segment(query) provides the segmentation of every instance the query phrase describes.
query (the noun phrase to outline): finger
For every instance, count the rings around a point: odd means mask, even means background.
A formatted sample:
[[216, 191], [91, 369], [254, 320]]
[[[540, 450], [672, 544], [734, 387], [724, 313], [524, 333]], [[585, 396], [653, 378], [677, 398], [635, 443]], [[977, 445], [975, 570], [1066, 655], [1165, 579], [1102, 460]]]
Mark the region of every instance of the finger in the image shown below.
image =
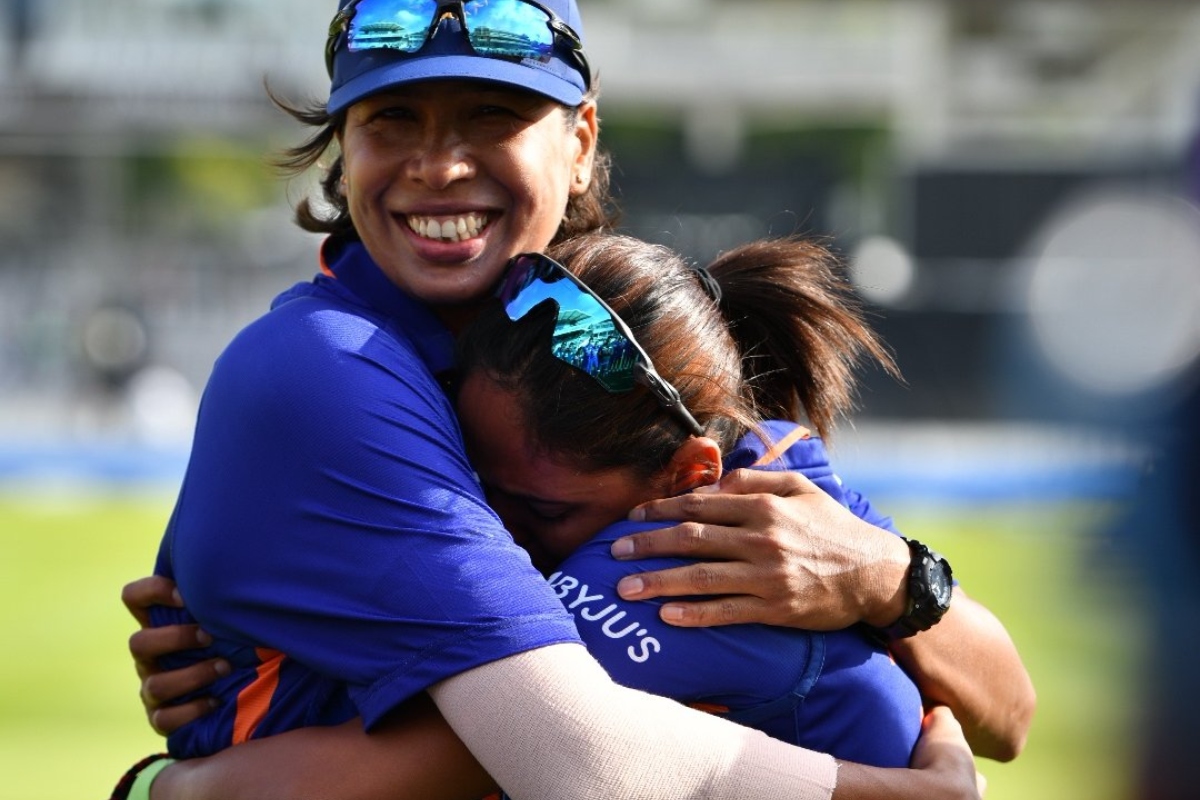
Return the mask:
[[174, 607], [183, 607], [183, 602], [173, 581], [161, 576], [150, 576], [126, 584], [122, 590], [122, 602], [143, 628], [149, 625], [148, 609], [152, 606], [159, 605]]
[[732, 595], [707, 601], [675, 602], [664, 604], [660, 609], [660, 617], [664, 622], [679, 627], [709, 627], [752, 622], [762, 622], [772, 607], [760, 598], [748, 595]]
[[156, 709], [148, 715], [152, 728], [161, 735], [167, 736], [183, 726], [211, 712], [216, 706], [216, 702], [211, 698], [199, 698], [183, 704]]
[[659, 556], [716, 559], [734, 559], [745, 560], [748, 554], [762, 545], [760, 534], [752, 525], [728, 527], [717, 524], [702, 524], [698, 522], [685, 522], [675, 525], [631, 534], [615, 540], [610, 549], [611, 555], [620, 560], [633, 560]]
[[820, 491], [819, 487], [801, 473], [790, 471], [771, 471], [756, 469], [737, 469], [726, 474], [716, 485], [721, 494], [733, 495], [756, 494], [767, 494], [785, 497], [807, 492]]
[[618, 592], [624, 600], [643, 600], [658, 597], [671, 597], [701, 595], [741, 594], [748, 581], [749, 574], [744, 565], [736, 562], [702, 562], [658, 571], [641, 573], [624, 577], [618, 583]]
[[223, 659], [211, 659], [181, 668], [150, 674], [142, 680], [141, 695], [143, 704], [149, 712], [188, 694], [206, 688], [219, 678], [230, 674], [230, 664]]
[[129, 650], [137, 664], [153, 665], [156, 659], [163, 655], [206, 647], [212, 643], [212, 638], [196, 624], [172, 625], [155, 628], [144, 628], [132, 634], [129, 640]]
[[935, 705], [926, 713], [922, 722], [923, 736], [948, 740], [955, 740], [963, 736], [961, 726], [949, 707], [942, 705]]
[[693, 492], [675, 496], [648, 501], [632, 509], [628, 518], [635, 521], [692, 521], [715, 525], [737, 526], [745, 522], [747, 509], [744, 497], [720, 494]]

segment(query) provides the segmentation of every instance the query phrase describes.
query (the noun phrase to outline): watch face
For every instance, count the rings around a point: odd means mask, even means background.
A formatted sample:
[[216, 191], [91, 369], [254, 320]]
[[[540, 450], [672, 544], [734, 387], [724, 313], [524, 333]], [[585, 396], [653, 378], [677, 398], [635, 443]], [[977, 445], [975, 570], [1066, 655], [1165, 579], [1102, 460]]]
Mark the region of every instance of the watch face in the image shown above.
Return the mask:
[[929, 575], [931, 592], [936, 603], [944, 608], [950, 603], [952, 589], [952, 583], [944, 560], [934, 558], [930, 564]]

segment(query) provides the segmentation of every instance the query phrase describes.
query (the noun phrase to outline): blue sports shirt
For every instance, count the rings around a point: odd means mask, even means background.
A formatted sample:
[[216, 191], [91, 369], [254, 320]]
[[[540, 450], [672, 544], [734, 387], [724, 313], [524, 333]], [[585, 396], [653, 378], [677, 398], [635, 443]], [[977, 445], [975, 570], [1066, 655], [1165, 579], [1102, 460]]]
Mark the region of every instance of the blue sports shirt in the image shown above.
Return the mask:
[[[610, 546], [617, 537], [662, 524], [621, 522], [607, 528], [566, 559], [548, 581], [574, 617], [587, 648], [618, 683], [678, 700], [762, 730], [773, 737], [847, 760], [884, 767], [906, 767], [920, 731], [923, 710], [918, 688], [881, 645], [857, 629], [823, 633], [753, 624], [703, 628], [678, 628], [660, 621], [658, 609], [668, 598], [634, 602], [623, 601], [616, 593], [616, 583], [625, 575], [688, 564], [686, 559], [662, 558], [623, 563], [610, 557]], [[895, 532], [891, 519], [878, 514], [861, 494], [845, 488], [832, 469], [823, 443], [790, 422], [765, 422], [763, 433], [783, 451], [759, 469], [799, 471], [865, 521]], [[755, 434], [747, 434], [725, 460], [726, 469], [754, 466], [769, 450]]]
[[[216, 361], [201, 403], [190, 462], [158, 555], [155, 572], [175, 579], [194, 619], [217, 640], [213, 650], [233, 662], [235, 671], [212, 688], [225, 701], [209, 721], [186, 727], [168, 740], [172, 754], [208, 754], [236, 742], [304, 725], [336, 723], [360, 715], [369, 728], [396, 705], [438, 681], [500, 658], [554, 643], [580, 641], [571, 617], [487, 504], [464, 453], [455, 415], [435, 375], [452, 364], [453, 339], [429, 310], [391, 284], [359, 244], [329, 242], [323, 255], [329, 271], [280, 295], [269, 312], [240, 332]], [[189, 620], [186, 612], [156, 609], [155, 624]]]

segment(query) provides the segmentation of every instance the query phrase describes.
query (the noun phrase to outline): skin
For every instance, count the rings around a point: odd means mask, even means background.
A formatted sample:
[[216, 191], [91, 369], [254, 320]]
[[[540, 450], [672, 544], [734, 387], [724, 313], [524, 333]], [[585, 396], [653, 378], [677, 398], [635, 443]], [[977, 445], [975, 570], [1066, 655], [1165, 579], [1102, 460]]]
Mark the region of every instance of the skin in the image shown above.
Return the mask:
[[[595, 103], [585, 102], [569, 129], [564, 108], [538, 95], [471, 81], [422, 82], [367, 98], [351, 107], [340, 139], [345, 167], [344, 191], [357, 232], [373, 258], [393, 284], [429, 304], [455, 332], [460, 329], [500, 277], [508, 260], [517, 253], [544, 250], [556, 232], [569, 196], [585, 192], [590, 182], [598, 132]], [[466, 216], [487, 221], [480, 233], [458, 241], [426, 237], [412, 229], [422, 221], [453, 222]]]

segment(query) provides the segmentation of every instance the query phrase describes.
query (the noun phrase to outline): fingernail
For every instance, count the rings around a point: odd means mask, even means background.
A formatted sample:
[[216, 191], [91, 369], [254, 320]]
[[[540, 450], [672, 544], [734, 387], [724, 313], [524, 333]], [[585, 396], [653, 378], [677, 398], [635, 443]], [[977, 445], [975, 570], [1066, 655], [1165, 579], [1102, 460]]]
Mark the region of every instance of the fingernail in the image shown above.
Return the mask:
[[628, 515], [628, 519], [634, 521], [644, 521], [646, 517], [646, 512], [644, 507], [639, 506], [633, 508]]
[[630, 576], [621, 579], [618, 584], [618, 593], [623, 597], [628, 599], [641, 594], [644, 589], [644, 582], [640, 577]]
[[231, 672], [231, 665], [226, 660], [219, 660], [214, 663], [214, 668], [217, 674], [222, 677], [228, 676]]
[[660, 611], [660, 616], [664, 621], [671, 622], [678, 622], [683, 620], [684, 614], [682, 608], [676, 605], [664, 605]]
[[178, 589], [176, 588], [172, 590], [172, 598], [175, 604], [180, 607], [185, 606], [181, 595]]
[[633, 555], [634, 549], [632, 542], [626, 538], [622, 538], [613, 542], [610, 549], [611, 555], [615, 558], [621, 558]]
[[199, 644], [206, 647], [212, 644], [213, 640], [212, 636], [202, 629], [197, 629], [196, 634], [196, 638]]

